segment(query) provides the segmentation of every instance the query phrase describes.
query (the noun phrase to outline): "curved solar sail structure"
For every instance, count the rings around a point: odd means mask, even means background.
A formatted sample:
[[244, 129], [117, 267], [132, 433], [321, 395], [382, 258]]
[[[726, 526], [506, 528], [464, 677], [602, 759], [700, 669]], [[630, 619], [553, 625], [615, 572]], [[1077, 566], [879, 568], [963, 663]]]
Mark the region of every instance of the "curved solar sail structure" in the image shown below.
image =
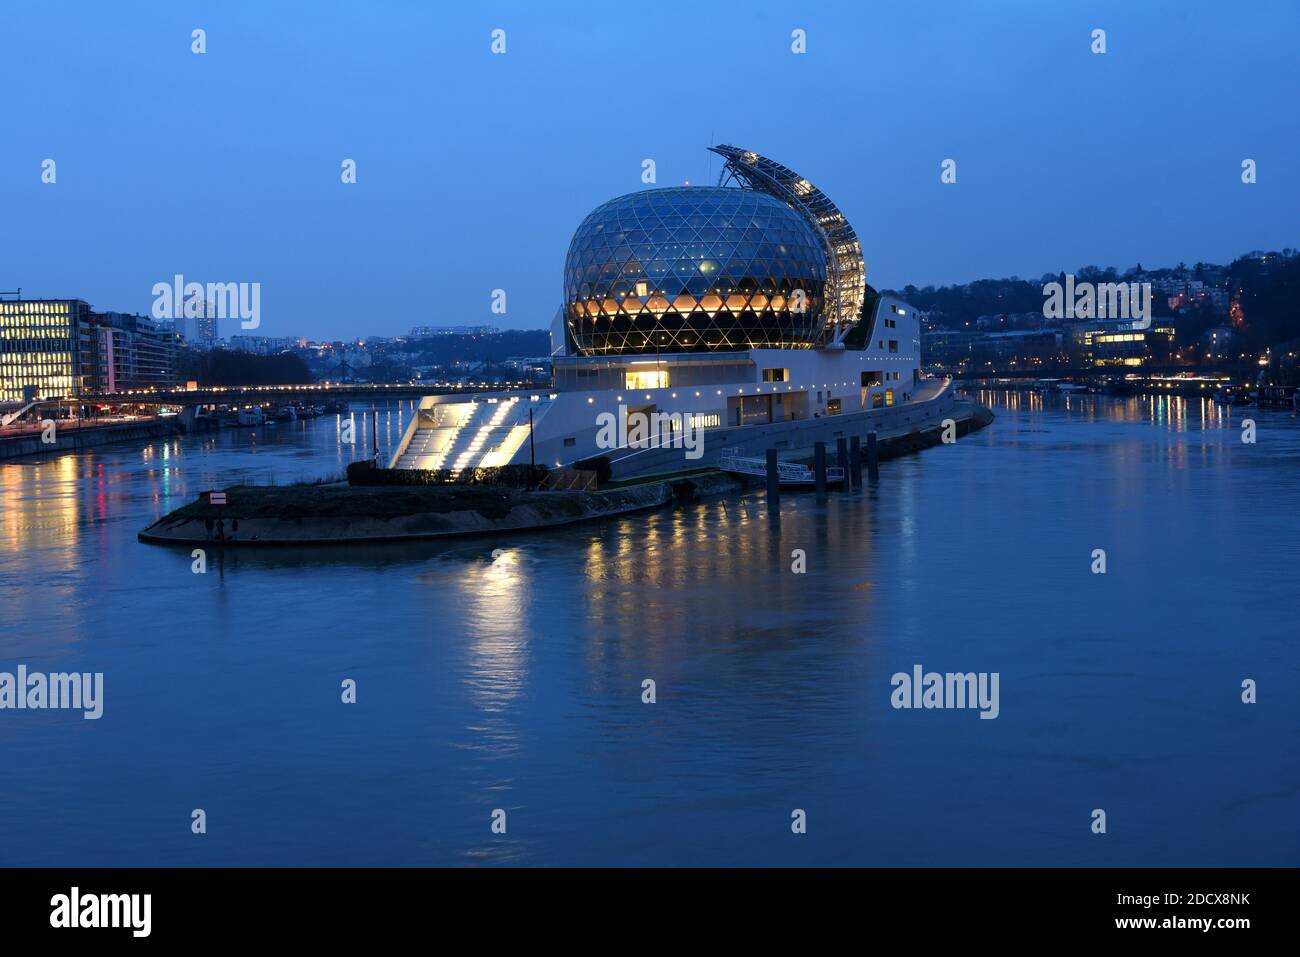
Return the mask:
[[856, 233], [844, 215], [829, 198], [806, 179], [784, 165], [754, 152], [727, 145], [708, 147], [726, 160], [722, 182], [733, 178], [749, 188], [767, 193], [787, 203], [800, 212], [817, 231], [823, 242], [828, 266], [824, 339], [838, 341], [860, 318], [866, 290], [865, 263]]

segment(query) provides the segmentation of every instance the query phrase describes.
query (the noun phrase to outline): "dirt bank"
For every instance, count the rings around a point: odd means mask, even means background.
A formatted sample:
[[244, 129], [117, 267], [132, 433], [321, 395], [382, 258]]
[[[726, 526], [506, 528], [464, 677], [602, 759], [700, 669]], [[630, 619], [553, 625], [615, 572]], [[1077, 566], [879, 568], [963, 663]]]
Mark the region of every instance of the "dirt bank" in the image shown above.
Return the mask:
[[227, 506], [208, 505], [207, 495], [174, 511], [138, 533], [139, 541], [160, 544], [214, 544], [222, 540], [226, 546], [371, 542], [434, 538], [554, 527], [659, 507], [671, 501], [732, 490], [740, 486], [735, 480], [715, 473], [678, 481], [663, 481], [599, 492], [561, 491], [525, 491], [486, 486], [438, 486], [382, 488], [339, 485], [237, 486], [226, 490]]

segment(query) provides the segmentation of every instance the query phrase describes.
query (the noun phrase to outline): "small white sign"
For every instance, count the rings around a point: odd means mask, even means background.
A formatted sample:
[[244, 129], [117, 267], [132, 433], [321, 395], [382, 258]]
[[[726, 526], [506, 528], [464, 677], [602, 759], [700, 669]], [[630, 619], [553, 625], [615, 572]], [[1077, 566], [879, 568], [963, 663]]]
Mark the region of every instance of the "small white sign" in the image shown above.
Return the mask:
[[210, 505], [226, 505], [226, 493], [213, 491], [214, 492], [209, 492], [209, 501]]

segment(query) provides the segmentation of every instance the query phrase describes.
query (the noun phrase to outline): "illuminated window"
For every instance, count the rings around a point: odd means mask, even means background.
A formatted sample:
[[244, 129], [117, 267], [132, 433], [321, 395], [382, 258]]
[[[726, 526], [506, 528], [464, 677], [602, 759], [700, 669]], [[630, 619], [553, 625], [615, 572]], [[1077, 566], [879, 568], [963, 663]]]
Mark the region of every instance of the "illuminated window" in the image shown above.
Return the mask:
[[668, 370], [628, 370], [625, 374], [625, 388], [630, 390], [639, 389], [647, 389], [666, 388], [669, 384]]

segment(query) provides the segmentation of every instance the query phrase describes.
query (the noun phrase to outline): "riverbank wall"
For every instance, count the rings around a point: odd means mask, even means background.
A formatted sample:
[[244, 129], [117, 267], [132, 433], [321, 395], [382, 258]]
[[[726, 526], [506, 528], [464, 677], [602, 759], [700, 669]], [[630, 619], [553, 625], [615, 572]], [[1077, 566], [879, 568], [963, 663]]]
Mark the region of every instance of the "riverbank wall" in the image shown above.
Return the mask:
[[53, 452], [74, 451], [122, 442], [137, 441], [150, 441], [158, 438], [179, 434], [184, 431], [179, 422], [169, 418], [134, 422], [64, 427], [56, 421], [53, 443], [42, 442], [42, 431], [27, 432], [19, 436], [0, 437], [0, 461]]

